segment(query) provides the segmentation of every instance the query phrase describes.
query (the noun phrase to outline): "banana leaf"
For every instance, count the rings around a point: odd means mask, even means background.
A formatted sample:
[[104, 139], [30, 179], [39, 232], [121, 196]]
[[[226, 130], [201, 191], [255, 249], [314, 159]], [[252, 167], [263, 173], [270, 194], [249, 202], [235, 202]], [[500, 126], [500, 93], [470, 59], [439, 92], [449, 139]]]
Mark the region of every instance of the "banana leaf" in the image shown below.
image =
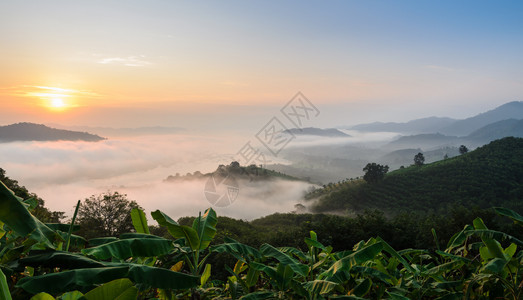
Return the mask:
[[42, 292], [47, 292], [53, 294], [57, 294], [69, 291], [78, 290], [82, 291], [97, 284], [102, 284], [112, 280], [126, 277], [130, 268], [123, 266], [121, 267], [110, 267], [98, 268], [78, 269], [56, 273], [52, 273], [33, 277], [25, 277], [19, 280], [16, 287], [21, 288], [30, 293], [35, 294]]
[[147, 221], [145, 214], [141, 209], [137, 208], [133, 208], [131, 212], [132, 223], [137, 233], [147, 234], [151, 234], [150, 233], [148, 226]]
[[333, 263], [330, 268], [319, 276], [319, 279], [327, 278], [331, 277], [340, 271], [349, 271], [353, 266], [361, 264], [367, 261], [371, 260], [379, 253], [383, 250], [383, 245], [381, 242], [377, 242], [377, 243], [367, 246]]
[[184, 238], [187, 246], [190, 246], [191, 250], [195, 251], [200, 249], [200, 242], [199, 237], [197, 231], [190, 227], [182, 225], [180, 225], [162, 212], [158, 210], [151, 213], [152, 217], [162, 226], [167, 227], [169, 233], [175, 238]]
[[338, 285], [338, 283], [330, 281], [324, 280], [313, 280], [315, 281], [310, 281], [305, 283], [304, 285], [305, 289], [313, 295], [322, 295], [327, 294], [334, 290]]
[[27, 208], [11, 190], [7, 188], [3, 182], [0, 182], [0, 220], [12, 230], [22, 237], [28, 236], [40, 243], [44, 244], [50, 248], [55, 248], [54, 242], [62, 239], [59, 235], [36, 218], [29, 212]]
[[55, 300], [55, 298], [51, 295], [47, 293], [43, 292], [42, 292], [40, 293], [39, 293], [30, 298], [30, 300]]
[[92, 247], [101, 245], [119, 240], [115, 237], [100, 237], [98, 238], [93, 238], [89, 240], [88, 241], [88, 245]]
[[192, 228], [197, 231], [199, 239], [199, 249], [202, 250], [207, 248], [212, 240], [216, 234], [217, 217], [215, 212], [212, 208], [208, 208], [202, 217], [195, 218], [193, 223]]
[[6, 277], [0, 268], [0, 300], [12, 300], [11, 295], [9, 291], [8, 285], [6, 279]]
[[295, 272], [305, 277], [308, 273], [309, 267], [300, 263], [300, 262], [270, 245], [265, 243], [260, 246], [260, 251], [264, 256], [274, 258], [278, 260], [281, 264], [287, 265]]
[[55, 251], [31, 251], [27, 257], [22, 258], [18, 261], [20, 265], [25, 266], [30, 266], [35, 267], [39, 266], [51, 268], [71, 269], [86, 268], [102, 268], [108, 266], [101, 262], [91, 259], [79, 254], [69, 252]]
[[150, 287], [168, 289], [189, 289], [197, 286], [199, 282], [199, 277], [171, 271], [166, 269], [133, 264], [115, 264], [111, 267], [97, 268], [88, 268], [78, 269], [30, 277], [25, 277], [19, 280], [16, 286], [34, 294], [41, 292], [46, 292], [56, 294], [74, 290], [85, 291], [99, 284], [103, 284], [116, 279], [128, 278], [136, 284], [141, 284]]
[[221, 253], [225, 252], [235, 256], [238, 259], [245, 263], [247, 263], [255, 259], [260, 259], [262, 256], [260, 252], [256, 249], [250, 246], [241, 243], [235, 242], [237, 243], [226, 243], [215, 246], [210, 247], [211, 252], [216, 252]]
[[118, 279], [104, 284], [90, 291], [84, 295], [85, 299], [90, 300], [132, 300], [137, 298], [138, 290], [128, 278], [124, 278], [122, 279]]
[[506, 208], [500, 207], [494, 207], [494, 211], [495, 210], [497, 214], [511, 218], [516, 224], [523, 225], [523, 216], [520, 215], [516, 212], [512, 210]]
[[92, 256], [100, 260], [105, 260], [111, 258], [116, 258], [122, 260], [132, 257], [149, 257], [165, 255], [171, 252], [174, 248], [173, 242], [171, 240], [163, 239], [141, 239], [135, 238], [133, 239], [127, 239], [119, 240], [98, 246], [86, 249], [82, 249], [82, 253], [85, 255]]

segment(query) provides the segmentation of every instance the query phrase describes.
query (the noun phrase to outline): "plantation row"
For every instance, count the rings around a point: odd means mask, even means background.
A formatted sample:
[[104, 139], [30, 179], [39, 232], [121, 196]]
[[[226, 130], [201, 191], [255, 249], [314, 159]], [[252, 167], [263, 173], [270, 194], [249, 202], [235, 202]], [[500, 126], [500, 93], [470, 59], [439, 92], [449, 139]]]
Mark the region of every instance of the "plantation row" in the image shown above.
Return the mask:
[[[434, 237], [437, 250], [413, 249], [395, 250], [380, 236], [359, 242], [351, 249], [333, 252], [333, 247], [322, 244], [314, 231], [303, 237], [305, 247], [275, 247], [266, 243], [254, 248], [227, 237], [220, 243], [214, 243], [218, 219], [212, 208], [194, 219], [191, 226], [181, 225], [160, 211], [155, 211], [150, 214], [174, 239], [168, 239], [150, 234], [145, 214], [139, 208], [131, 212], [135, 232], [109, 238], [101, 237], [87, 241], [71, 233], [78, 228], [73, 224], [43, 224], [29, 212], [35, 205], [31, 199], [22, 200], [1, 183], [0, 193], [0, 299], [246, 299], [470, 299], [495, 298], [520, 299], [523, 295], [523, 242], [513, 236], [487, 228], [482, 219], [478, 218], [454, 235], [446, 246], [440, 245], [435, 231], [425, 233]], [[234, 263], [223, 267], [229, 274], [223, 281], [214, 277], [216, 271], [210, 263], [212, 257], [224, 255], [233, 259]], [[495, 208], [497, 213], [523, 226], [523, 217], [509, 209]]]
[[383, 179], [374, 183], [368, 183], [361, 180], [342, 184], [335, 188], [317, 190], [305, 198], [319, 197], [319, 201], [311, 206], [315, 212], [342, 211], [360, 212], [366, 209], [378, 209], [394, 213], [401, 211], [425, 211], [429, 209], [437, 212], [444, 213], [447, 206], [462, 205], [468, 207], [478, 206], [482, 208], [488, 208], [494, 206], [502, 206], [509, 207], [517, 211], [522, 211], [523, 185], [523, 139], [510, 137], [499, 140], [460, 156], [421, 166], [414, 166], [397, 170], [385, 175]]

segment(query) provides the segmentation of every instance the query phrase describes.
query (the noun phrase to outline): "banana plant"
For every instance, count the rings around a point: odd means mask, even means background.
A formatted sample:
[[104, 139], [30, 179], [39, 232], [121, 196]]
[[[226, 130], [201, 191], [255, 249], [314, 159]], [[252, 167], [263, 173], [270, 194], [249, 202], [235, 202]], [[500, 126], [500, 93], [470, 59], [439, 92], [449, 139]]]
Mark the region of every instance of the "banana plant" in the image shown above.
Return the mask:
[[[208, 248], [216, 233], [217, 218], [216, 213], [212, 208], [208, 208], [205, 212], [203, 216], [200, 214], [193, 222], [192, 227], [179, 224], [167, 215], [158, 210], [152, 212], [151, 214], [154, 220], [156, 220], [160, 226], [166, 227], [170, 235], [173, 236], [182, 247], [177, 249], [174, 253], [175, 254], [174, 265], [171, 267], [180, 266], [185, 263], [193, 277], [200, 278], [200, 287], [203, 287], [210, 277], [211, 267], [205, 263], [211, 252]], [[199, 293], [194, 286], [185, 296], [189, 293], [194, 297], [199, 297]], [[170, 291], [162, 291], [167, 299], [175, 297]], [[180, 297], [181, 295], [175, 296]]]
[[[0, 233], [0, 270], [7, 273], [11, 280], [11, 289], [23, 290], [30, 294], [49, 293], [56, 295], [78, 291], [83, 292], [110, 281], [127, 278], [136, 286], [145, 289], [151, 288], [184, 290], [198, 286], [199, 277], [154, 266], [155, 257], [164, 255], [173, 251], [176, 247], [172, 241], [151, 235], [132, 233], [123, 235], [118, 238], [103, 241], [97, 246], [85, 249], [78, 253], [62, 251], [64, 241], [69, 240], [74, 244], [74, 235], [70, 234], [74, 225], [56, 224], [43, 224], [29, 212], [30, 205], [14, 195], [5, 185], [0, 184], [0, 219], [2, 231]], [[2, 294], [7, 293], [2, 286]], [[36, 298], [46, 296], [42, 294]], [[4, 280], [0, 279], [2, 285]]]
[[158, 210], [151, 213], [152, 217], [162, 226], [166, 227], [169, 233], [176, 239], [182, 239], [185, 248], [185, 252], [182, 253], [184, 257], [184, 261], [189, 267], [191, 274], [197, 276], [201, 274], [205, 265], [204, 264], [210, 253], [208, 253], [201, 259], [201, 255], [203, 255], [214, 237], [216, 233], [217, 216], [215, 212], [211, 207], [205, 211], [203, 217], [200, 213], [199, 217], [194, 220], [192, 227], [181, 225], [162, 212]]

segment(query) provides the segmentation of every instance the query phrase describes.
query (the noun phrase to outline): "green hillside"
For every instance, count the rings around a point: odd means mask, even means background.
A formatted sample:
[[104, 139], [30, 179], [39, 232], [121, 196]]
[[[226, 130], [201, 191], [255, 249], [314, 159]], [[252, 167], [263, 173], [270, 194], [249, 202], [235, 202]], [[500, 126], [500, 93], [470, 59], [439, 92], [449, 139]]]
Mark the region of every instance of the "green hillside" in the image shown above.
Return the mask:
[[403, 211], [413, 211], [426, 212], [431, 210], [435, 212], [446, 212], [450, 207], [457, 206], [486, 208], [494, 206], [502, 206], [509, 207], [519, 212], [523, 212], [523, 138], [516, 138], [510, 137], [494, 141], [469, 153], [456, 157], [421, 166], [414, 166], [397, 170], [386, 175], [384, 179], [378, 183], [370, 184], [365, 182], [344, 184], [328, 191], [324, 190], [315, 191], [314, 195], [320, 195], [319, 200], [312, 205], [312, 211], [317, 212], [330, 212], [335, 211], [350, 212], [359, 212], [369, 209], [379, 209], [388, 213], [397, 213]]

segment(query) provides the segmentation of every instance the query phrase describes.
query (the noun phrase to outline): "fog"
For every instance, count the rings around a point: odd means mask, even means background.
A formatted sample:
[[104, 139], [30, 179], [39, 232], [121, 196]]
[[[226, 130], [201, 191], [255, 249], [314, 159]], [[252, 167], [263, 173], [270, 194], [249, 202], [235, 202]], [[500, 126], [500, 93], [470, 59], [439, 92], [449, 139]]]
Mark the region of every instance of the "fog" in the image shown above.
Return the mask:
[[[183, 174], [199, 171], [204, 173], [214, 171], [219, 164], [229, 164], [238, 150], [250, 136], [236, 136], [228, 134], [217, 134], [210, 136], [193, 134], [126, 137], [116, 137], [100, 142], [21, 142], [0, 144], [0, 167], [6, 170], [7, 176], [14, 179], [45, 200], [45, 206], [52, 210], [63, 211], [70, 217], [77, 200], [109, 191], [117, 191], [128, 195], [128, 199], [137, 201], [146, 211], [148, 216], [152, 210], [160, 209], [172, 217], [193, 216], [211, 206], [204, 194], [205, 180], [170, 182], [164, 182], [165, 177], [178, 173]], [[240, 192], [235, 202], [227, 207], [214, 207], [219, 214], [248, 220], [277, 212], [291, 212], [302, 197], [309, 184], [301, 182], [278, 181], [258, 182], [239, 181]]]
[[399, 137], [400, 134], [393, 132], [362, 132], [353, 130], [337, 129], [340, 131], [347, 134], [347, 137], [324, 137], [308, 135], [301, 135], [296, 137], [289, 146], [289, 148], [299, 148], [320, 146], [341, 145], [363, 145], [367, 147], [371, 146], [374, 147], [378, 147]]

